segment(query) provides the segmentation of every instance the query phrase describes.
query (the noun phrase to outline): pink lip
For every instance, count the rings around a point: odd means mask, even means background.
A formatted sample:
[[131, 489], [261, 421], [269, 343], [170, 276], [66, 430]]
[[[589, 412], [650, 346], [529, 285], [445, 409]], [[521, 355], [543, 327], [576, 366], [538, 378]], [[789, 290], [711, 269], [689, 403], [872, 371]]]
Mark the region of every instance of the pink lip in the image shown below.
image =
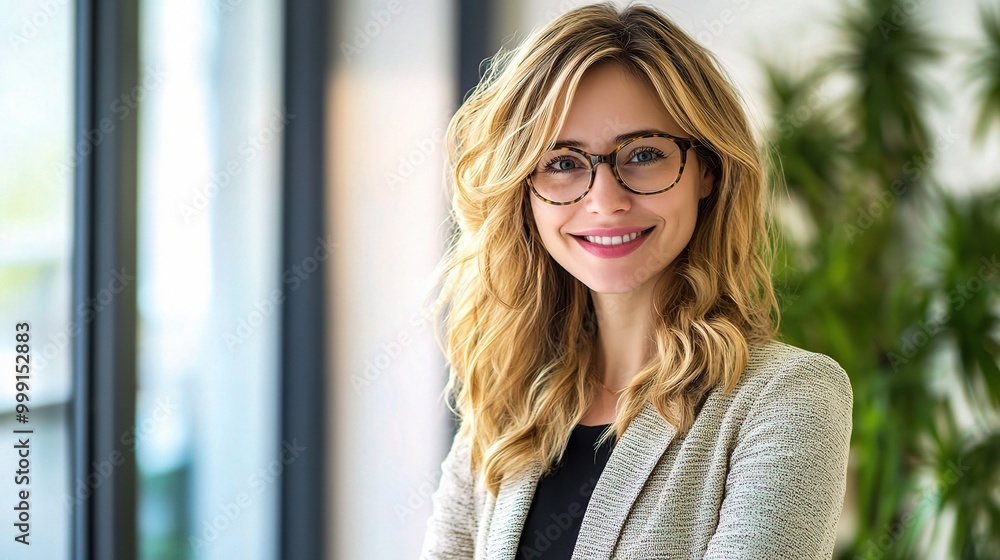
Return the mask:
[[606, 237], [622, 236], [637, 232], [645, 231], [649, 227], [638, 227], [632, 226], [630, 227], [598, 228], [591, 229], [573, 233], [573, 235], [582, 236], [608, 236]]
[[[618, 258], [629, 254], [637, 249], [645, 240], [649, 236], [648, 232], [631, 241], [620, 245], [607, 246], [589, 242], [585, 238], [574, 235], [574, 239], [580, 244], [583, 249], [596, 256], [602, 258]], [[587, 235], [615, 236], [642, 230], [631, 229], [626, 231], [626, 227], [607, 230], [588, 230], [596, 232], [620, 231], [624, 233], [607, 234], [609, 233], [587, 233]]]

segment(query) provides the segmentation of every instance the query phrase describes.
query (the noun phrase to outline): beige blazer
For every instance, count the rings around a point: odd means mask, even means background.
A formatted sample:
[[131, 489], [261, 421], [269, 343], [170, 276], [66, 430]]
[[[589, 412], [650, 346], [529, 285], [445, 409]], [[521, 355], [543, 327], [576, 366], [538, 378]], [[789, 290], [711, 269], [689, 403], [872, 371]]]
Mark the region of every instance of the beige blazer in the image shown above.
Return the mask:
[[[733, 392], [727, 396], [718, 388], [708, 394], [690, 431], [682, 438], [649, 404], [631, 423], [615, 446], [585, 509], [572, 560], [623, 559], [831, 559], [844, 494], [852, 423], [853, 392], [847, 374], [834, 359], [776, 341], [751, 349], [750, 360]], [[467, 442], [455, 439], [442, 463], [440, 485], [432, 496], [432, 514], [428, 521], [421, 556], [425, 560], [450, 559], [513, 560], [541, 470], [537, 460], [526, 474], [504, 480], [496, 500], [471, 473]], [[546, 536], [530, 535], [529, 558], [545, 558]], [[556, 535], [564, 525], [554, 518], [549, 534]]]

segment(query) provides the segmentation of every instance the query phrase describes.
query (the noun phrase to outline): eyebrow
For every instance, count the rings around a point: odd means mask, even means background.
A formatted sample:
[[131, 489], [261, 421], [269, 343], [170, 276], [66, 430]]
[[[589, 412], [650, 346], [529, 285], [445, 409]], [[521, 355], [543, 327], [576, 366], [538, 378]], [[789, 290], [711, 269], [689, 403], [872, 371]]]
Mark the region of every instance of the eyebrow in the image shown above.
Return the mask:
[[[669, 134], [665, 132], [657, 129], [641, 129], [623, 133], [618, 135], [612, 139], [613, 144], [617, 146], [630, 139], [649, 134]], [[580, 149], [584, 149], [584, 142], [572, 139], [562, 139], [555, 142], [554, 147], [572, 147]]]

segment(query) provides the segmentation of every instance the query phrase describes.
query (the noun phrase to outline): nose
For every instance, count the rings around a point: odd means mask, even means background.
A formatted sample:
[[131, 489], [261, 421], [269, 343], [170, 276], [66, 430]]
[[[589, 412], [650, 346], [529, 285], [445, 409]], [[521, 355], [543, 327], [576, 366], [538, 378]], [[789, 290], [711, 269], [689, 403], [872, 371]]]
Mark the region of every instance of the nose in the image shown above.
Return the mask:
[[609, 164], [601, 162], [595, 168], [595, 174], [591, 189], [583, 201], [586, 205], [587, 212], [610, 215], [618, 211], [624, 211], [629, 209], [631, 204], [631, 194], [618, 182]]

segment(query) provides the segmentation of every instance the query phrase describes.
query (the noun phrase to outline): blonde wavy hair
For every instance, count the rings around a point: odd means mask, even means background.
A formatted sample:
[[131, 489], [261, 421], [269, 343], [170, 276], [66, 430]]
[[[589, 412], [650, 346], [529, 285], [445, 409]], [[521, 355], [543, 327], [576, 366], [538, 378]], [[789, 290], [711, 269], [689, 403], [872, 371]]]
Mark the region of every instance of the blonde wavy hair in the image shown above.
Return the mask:
[[699, 205], [697, 223], [688, 247], [670, 264], [675, 281], [658, 283], [655, 302], [654, 354], [622, 393], [619, 414], [600, 438], [618, 437], [648, 402], [682, 435], [691, 427], [703, 397], [718, 385], [731, 392], [749, 359], [749, 346], [773, 340], [780, 318], [770, 275], [771, 258], [765, 156], [759, 151], [738, 96], [709, 52], [655, 9], [635, 4], [620, 10], [607, 3], [576, 8], [531, 35], [514, 51], [501, 50], [490, 62], [487, 73], [450, 120], [446, 136], [455, 234], [439, 268], [437, 308], [444, 331], [437, 336], [451, 368], [443, 396], [461, 421], [458, 436], [469, 441], [472, 467], [495, 497], [504, 478], [520, 471], [533, 459], [540, 461], [546, 474], [561, 458], [570, 434], [595, 398], [598, 380], [595, 370], [597, 323], [589, 289], [554, 262], [542, 244], [532, 216], [525, 179], [555, 139], [577, 86], [587, 69], [600, 62], [615, 61], [651, 83], [667, 111], [686, 133], [708, 145], [695, 153], [714, 172], [715, 188]]

